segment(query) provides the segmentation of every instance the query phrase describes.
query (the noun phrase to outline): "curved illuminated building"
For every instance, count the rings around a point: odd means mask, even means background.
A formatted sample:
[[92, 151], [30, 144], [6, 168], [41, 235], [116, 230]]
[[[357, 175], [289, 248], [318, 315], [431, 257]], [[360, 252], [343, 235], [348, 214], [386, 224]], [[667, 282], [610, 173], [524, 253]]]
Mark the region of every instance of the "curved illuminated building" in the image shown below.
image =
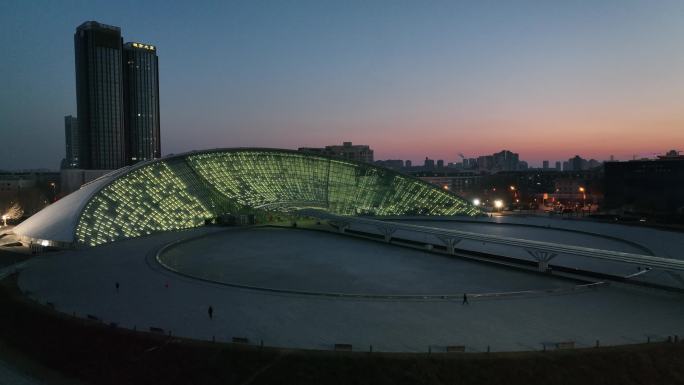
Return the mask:
[[15, 234], [31, 240], [59, 246], [86, 245], [92, 246], [153, 233], [201, 226], [222, 215], [249, 212], [291, 211], [304, 208], [315, 208], [341, 215], [479, 215], [479, 210], [458, 196], [418, 179], [378, 166], [289, 150], [240, 148], [209, 150], [170, 156], [120, 169], [88, 184], [38, 213], [14, 229]]

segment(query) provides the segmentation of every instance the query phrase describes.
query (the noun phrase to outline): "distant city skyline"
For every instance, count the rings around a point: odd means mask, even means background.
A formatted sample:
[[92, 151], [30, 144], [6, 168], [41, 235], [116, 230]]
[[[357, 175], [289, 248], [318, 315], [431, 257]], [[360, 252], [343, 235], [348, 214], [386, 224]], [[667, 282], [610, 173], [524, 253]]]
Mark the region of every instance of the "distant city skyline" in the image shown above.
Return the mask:
[[447, 162], [459, 162], [458, 152], [472, 158], [506, 149], [518, 153], [533, 167], [540, 167], [543, 160], [564, 161], [578, 154], [584, 158], [625, 160], [662, 154], [671, 149], [684, 150], [684, 37], [684, 3], [668, 0], [659, 2], [610, 0], [601, 2], [545, 2], [531, 1], [487, 3], [378, 1], [374, 2], [223, 3], [211, 2], [169, 5], [163, 2], [7, 2], [0, 5], [1, 42], [7, 53], [0, 67], [6, 79], [0, 95], [0, 134], [5, 144], [0, 152], [0, 169], [57, 169], [65, 156], [64, 115], [76, 115], [73, 43], [73, 28], [90, 19], [121, 27], [129, 37], [163, 46], [164, 66], [159, 69], [163, 155], [216, 147], [321, 147], [346, 141], [372, 146], [376, 159], [404, 159], [419, 165], [426, 157]]

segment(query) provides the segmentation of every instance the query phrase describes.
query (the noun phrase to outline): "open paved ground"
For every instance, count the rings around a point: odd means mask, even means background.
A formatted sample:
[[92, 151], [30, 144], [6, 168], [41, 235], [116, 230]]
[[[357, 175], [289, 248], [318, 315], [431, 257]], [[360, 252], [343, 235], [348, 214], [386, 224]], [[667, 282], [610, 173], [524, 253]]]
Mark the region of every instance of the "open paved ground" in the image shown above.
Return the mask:
[[272, 228], [263, 228], [226, 232], [172, 246], [160, 256], [165, 265], [175, 270], [203, 279], [240, 285], [279, 289], [318, 292], [387, 295], [408, 294], [447, 294], [505, 292], [535, 289], [552, 289], [573, 286], [577, 283], [531, 273], [513, 270], [385, 244], [365, 241], [328, 233], [312, 233], [308, 231]]
[[[234, 337], [246, 337], [252, 342], [272, 346], [329, 349], [336, 343], [350, 343], [357, 350], [367, 349], [372, 344], [375, 351], [426, 351], [429, 345], [436, 352], [448, 345], [465, 345], [468, 351], [501, 351], [541, 349], [543, 343], [575, 341], [578, 346], [593, 346], [598, 338], [605, 345], [632, 343], [684, 333], [684, 295], [612, 285], [597, 289], [473, 300], [466, 307], [457, 300], [397, 300], [320, 297], [242, 289], [185, 277], [164, 269], [151, 257], [160, 247], [176, 240], [219, 231], [223, 234], [208, 237], [198, 243], [185, 243], [187, 253], [177, 255], [174, 263], [190, 272], [231, 281], [310, 290], [395, 292], [490, 291], [568, 287], [569, 281], [440, 257], [417, 251], [309, 231], [273, 229], [231, 229], [201, 228], [187, 231], [155, 235], [92, 248], [39, 257], [20, 274], [19, 284], [28, 295], [42, 302], [51, 301], [57, 310], [83, 317], [90, 314], [123, 327], [145, 330], [152, 326], [190, 338], [228, 340]], [[207, 309], [210, 304], [215, 309], [214, 318], [209, 320]], [[289, 264], [277, 260], [278, 255], [293, 262]], [[117, 293], [114, 283], [118, 281], [122, 285]]]

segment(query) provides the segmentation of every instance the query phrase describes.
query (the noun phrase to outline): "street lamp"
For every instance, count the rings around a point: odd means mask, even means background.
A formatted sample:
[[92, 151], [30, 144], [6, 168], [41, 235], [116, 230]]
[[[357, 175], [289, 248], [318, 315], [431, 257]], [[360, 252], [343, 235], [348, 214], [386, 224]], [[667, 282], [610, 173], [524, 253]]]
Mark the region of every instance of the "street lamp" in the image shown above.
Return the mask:
[[584, 214], [586, 203], [586, 191], [585, 187], [581, 186], [579, 188], [579, 192], [583, 193], [582, 194], [583, 202], [582, 211], [583, 216]]
[[480, 199], [476, 198], [472, 200], [472, 202], [474, 206], [480, 206], [481, 203]]
[[509, 188], [513, 195], [512, 199], [513, 199], [514, 202], [516, 202], [516, 209], [519, 209], [519, 207], [517, 204], [519, 203], [519, 199], [518, 192], [516, 186], [512, 185], [510, 185]]
[[499, 210], [501, 210], [503, 206], [503, 201], [499, 199], [498, 199], [494, 201], [494, 206]]

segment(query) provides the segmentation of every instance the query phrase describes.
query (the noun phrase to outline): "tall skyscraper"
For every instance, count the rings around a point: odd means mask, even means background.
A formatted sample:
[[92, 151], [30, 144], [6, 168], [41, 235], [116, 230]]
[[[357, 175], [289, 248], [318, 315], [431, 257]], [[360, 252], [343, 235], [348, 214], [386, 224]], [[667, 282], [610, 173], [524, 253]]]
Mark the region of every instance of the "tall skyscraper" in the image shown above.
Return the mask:
[[70, 115], [69, 115], [64, 117], [65, 125], [65, 139], [66, 147], [65, 162], [65, 167], [70, 168], [80, 168], [79, 155], [79, 142], [78, 119]]
[[155, 45], [135, 43], [123, 44], [120, 28], [88, 20], [78, 27], [74, 36], [76, 69], [78, 124], [78, 141], [76, 146], [79, 156], [78, 168], [109, 170], [115, 169], [144, 160], [161, 157], [158, 69], [158, 61]]
[[126, 165], [123, 105], [122, 60], [122, 41], [120, 28], [92, 21], [88, 21], [78, 27], [74, 36], [76, 66], [77, 104], [79, 125], [80, 167], [88, 169], [116, 169]]
[[124, 116], [127, 150], [127, 162], [131, 164], [142, 161], [161, 157], [160, 138], [159, 93], [158, 70], [158, 58], [156, 54], [156, 47], [152, 45], [134, 42], [125, 44], [123, 48], [124, 64], [123, 78], [124, 82]]

